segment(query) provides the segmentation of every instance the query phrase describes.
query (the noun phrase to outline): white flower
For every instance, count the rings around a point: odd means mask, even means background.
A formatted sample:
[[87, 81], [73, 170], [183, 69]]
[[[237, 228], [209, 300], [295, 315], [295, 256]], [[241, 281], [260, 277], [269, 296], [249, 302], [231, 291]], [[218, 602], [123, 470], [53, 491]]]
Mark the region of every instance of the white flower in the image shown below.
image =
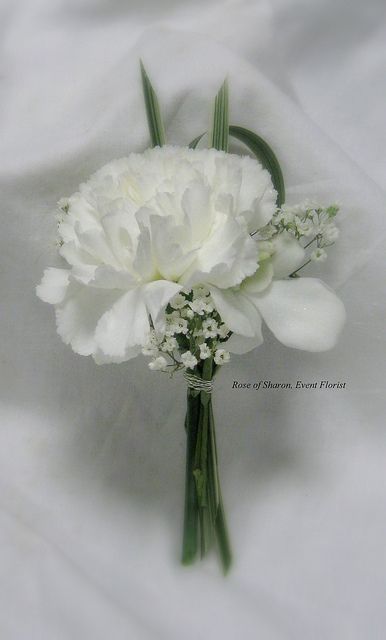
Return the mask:
[[172, 352], [178, 348], [178, 344], [176, 339], [174, 337], [170, 336], [165, 339], [161, 346], [161, 350], [165, 352], [171, 353]]
[[183, 295], [179, 294], [175, 295], [169, 303], [172, 308], [176, 309], [181, 309], [187, 304], [187, 300], [186, 299]]
[[219, 291], [239, 285], [245, 278], [254, 274], [258, 266], [258, 247], [249, 234], [266, 225], [274, 214], [276, 195], [268, 172], [255, 160], [210, 149], [197, 150], [166, 146], [110, 162], [99, 170], [68, 199], [68, 211], [59, 224], [60, 254], [68, 263], [68, 269], [47, 269], [37, 292], [41, 299], [55, 305], [58, 334], [79, 354], [93, 356], [97, 363], [126, 361], [139, 353], [149, 330], [149, 315], [156, 329], [164, 330], [164, 311], [171, 299], [182, 290], [195, 286], [216, 287]]
[[163, 334], [158, 333], [152, 329], [147, 337], [146, 341], [142, 347], [141, 351], [143, 355], [148, 356], [156, 356], [159, 350], [159, 346], [164, 338]]
[[198, 361], [195, 356], [190, 352], [192, 351], [187, 351], [181, 355], [181, 361], [185, 368], [189, 368], [192, 369], [197, 365]]
[[211, 356], [211, 351], [207, 344], [205, 343], [199, 345], [200, 353], [200, 359], [204, 360]]
[[150, 369], [154, 371], [159, 370], [163, 370], [167, 367], [167, 363], [166, 359], [162, 356], [159, 356], [149, 363], [148, 366]]
[[205, 313], [211, 313], [214, 309], [212, 304], [207, 301], [209, 299], [201, 298], [197, 298], [190, 302], [189, 301], [189, 305], [193, 312], [199, 315], [203, 315]]
[[296, 229], [299, 234], [303, 236], [308, 237], [312, 235], [315, 235], [313, 223], [309, 220], [305, 220], [305, 221], [302, 220], [296, 216], [295, 219]]
[[188, 308], [184, 308], [180, 310], [181, 316], [181, 317], [191, 319], [194, 317], [194, 313], [192, 309]]
[[311, 253], [310, 258], [312, 261], [317, 262], [324, 262], [327, 258], [327, 252], [322, 248], [317, 248]]
[[202, 324], [202, 335], [206, 338], [215, 338], [217, 335], [218, 327], [218, 323], [213, 319], [209, 318], [209, 319], [204, 320]]
[[295, 218], [295, 214], [292, 210], [287, 210], [283, 208], [278, 217], [278, 221], [281, 222], [286, 225], [293, 223]]
[[[275, 337], [286, 346], [316, 352], [331, 349], [335, 344], [345, 321], [345, 312], [343, 304], [331, 290], [320, 280], [306, 277], [286, 280], [272, 280], [273, 268], [268, 263], [260, 275], [259, 269], [255, 277], [246, 279], [239, 289], [223, 291], [213, 287], [211, 293], [217, 310], [233, 334], [226, 343], [228, 350], [234, 353], [246, 353], [263, 343], [261, 328], [263, 318]], [[290, 250], [288, 256], [287, 273], [291, 273], [297, 267]], [[284, 271], [284, 259], [282, 255], [281, 267]]]
[[225, 339], [229, 333], [230, 331], [229, 327], [225, 324], [224, 323], [220, 325], [217, 330], [218, 335], [221, 339]]
[[214, 362], [218, 365], [222, 365], [229, 362], [230, 360], [230, 353], [227, 351], [223, 349], [217, 349], [214, 355]]
[[177, 318], [170, 324], [166, 333], [167, 335], [180, 334], [186, 334], [188, 331], [188, 324], [186, 319], [182, 318]]
[[208, 288], [202, 285], [200, 285], [192, 288], [193, 300], [197, 298], [203, 298], [207, 297], [211, 294], [210, 293]]

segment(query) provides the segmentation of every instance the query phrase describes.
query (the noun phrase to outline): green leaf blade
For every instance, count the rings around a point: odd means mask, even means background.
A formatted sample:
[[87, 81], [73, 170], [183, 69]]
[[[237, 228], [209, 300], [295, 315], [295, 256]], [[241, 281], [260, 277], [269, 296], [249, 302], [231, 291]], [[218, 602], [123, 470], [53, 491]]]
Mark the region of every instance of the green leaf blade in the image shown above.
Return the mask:
[[205, 135], [205, 133], [202, 134], [198, 136], [193, 140], [189, 143], [189, 148], [194, 149], [196, 149], [198, 145], [201, 140]]
[[228, 84], [227, 80], [225, 80], [218, 93], [215, 99], [213, 120], [209, 146], [218, 150], [228, 152], [229, 142], [229, 105]]
[[269, 145], [259, 136], [253, 132], [245, 128], [231, 125], [228, 130], [231, 136], [237, 139], [248, 147], [265, 168], [270, 173], [273, 185], [277, 193], [277, 204], [279, 208], [284, 204], [285, 198], [285, 188], [283, 174], [278, 159]]
[[166, 142], [165, 132], [157, 96], [151, 83], [144, 66], [142, 60], [140, 62], [143, 92], [148, 124], [152, 147], [159, 146], [163, 146]]

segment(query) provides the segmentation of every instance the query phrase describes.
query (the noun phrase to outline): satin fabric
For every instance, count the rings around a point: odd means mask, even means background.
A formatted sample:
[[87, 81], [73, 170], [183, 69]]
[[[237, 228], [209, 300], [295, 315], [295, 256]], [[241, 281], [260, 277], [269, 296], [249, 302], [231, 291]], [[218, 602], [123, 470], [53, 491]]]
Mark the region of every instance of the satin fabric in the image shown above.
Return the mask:
[[[166, 1], [76, 0], [2, 1], [1, 10], [3, 68], [1, 76], [1, 218], [0, 599], [0, 632], [4, 640], [206, 639], [261, 638], [265, 640], [358, 640], [384, 637], [386, 622], [384, 603], [385, 572], [386, 478], [384, 291], [385, 219], [385, 114], [386, 10], [383, 1], [312, 0]], [[308, 269], [307, 275], [320, 277], [337, 290], [347, 309], [348, 321], [336, 349], [319, 355], [282, 347], [264, 328], [264, 345], [244, 356], [234, 356], [218, 378], [214, 397], [223, 490], [235, 554], [233, 572], [224, 580], [214, 557], [188, 570], [179, 565], [183, 505], [185, 388], [183, 381], [149, 371], [145, 359], [98, 367], [91, 359], [76, 355], [57, 338], [53, 310], [35, 297], [35, 289], [46, 266], [62, 266], [55, 247], [55, 202], [71, 193], [100, 165], [148, 145], [138, 65], [141, 56], [160, 96], [169, 142], [183, 145], [208, 128], [212, 99], [226, 74], [230, 81], [231, 123], [252, 128], [269, 141], [280, 159], [287, 184], [288, 203], [315, 196], [325, 203], [341, 201], [341, 238], [329, 253], [328, 263]], [[237, 383], [256, 383], [256, 388], [237, 388]], [[344, 387], [317, 388], [324, 381]], [[293, 384], [293, 390], [263, 384]]]

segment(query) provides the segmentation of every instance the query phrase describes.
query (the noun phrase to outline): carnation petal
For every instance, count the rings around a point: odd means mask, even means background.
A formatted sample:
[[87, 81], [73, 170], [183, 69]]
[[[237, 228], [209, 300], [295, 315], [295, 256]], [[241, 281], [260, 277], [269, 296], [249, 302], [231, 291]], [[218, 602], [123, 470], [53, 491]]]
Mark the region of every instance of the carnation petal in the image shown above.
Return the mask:
[[171, 281], [178, 280], [192, 262], [194, 260], [195, 252], [190, 250], [186, 251], [184, 245], [183, 241], [186, 230], [181, 225], [177, 225], [171, 216], [163, 216], [153, 215], [150, 219], [152, 246], [156, 268], [163, 278]]
[[154, 264], [154, 258], [152, 250], [150, 231], [148, 227], [141, 223], [139, 224], [140, 232], [135, 257], [133, 261], [133, 268], [137, 274], [145, 280], [149, 280], [156, 271], [156, 268]]
[[170, 281], [162, 280], [158, 280], [147, 284], [143, 287], [147, 310], [151, 316], [152, 320], [155, 325], [159, 325], [159, 318], [160, 314], [165, 308], [168, 303], [182, 288], [182, 286]]
[[82, 285], [78, 283], [72, 282], [68, 288], [67, 294], [63, 303], [56, 309], [57, 329], [58, 333], [66, 344], [70, 344], [75, 352], [81, 355], [89, 355], [93, 354], [96, 348], [95, 331], [100, 318], [110, 309], [122, 293], [114, 290], [104, 290]]
[[[234, 219], [219, 213], [221, 220], [207, 241], [198, 252], [196, 261], [186, 273], [180, 279], [184, 284], [192, 286], [203, 281], [224, 289], [239, 285], [244, 278], [253, 274], [257, 268], [257, 257], [258, 253], [257, 246], [242, 225]], [[205, 279], [201, 280], [204, 274]]]
[[261, 314], [264, 320], [277, 339], [287, 346], [300, 349], [316, 352], [327, 350], [334, 346], [345, 321], [345, 312], [343, 304], [331, 290], [322, 281], [312, 278], [273, 281], [269, 288], [266, 292], [249, 297]]
[[95, 271], [93, 279], [89, 282], [90, 286], [94, 286], [99, 288], [106, 289], [127, 290], [135, 287], [136, 281], [132, 275], [128, 271], [115, 269], [109, 266], [100, 266]]
[[149, 324], [147, 311], [145, 303], [143, 288], [138, 287], [123, 294], [99, 320], [95, 332], [95, 341], [100, 350], [107, 355], [120, 358], [125, 355], [127, 348], [131, 348], [138, 347], [139, 353], [140, 347], [144, 343], [149, 330]]
[[270, 259], [260, 261], [257, 271], [251, 276], [245, 279], [241, 285], [241, 289], [243, 293], [247, 294], [252, 293], [250, 294], [260, 293], [268, 287], [272, 280], [273, 276], [273, 267]]
[[37, 295], [41, 300], [50, 304], [58, 304], [64, 300], [69, 281], [70, 271], [68, 270], [56, 268], [47, 268], [44, 273], [41, 283], [36, 288]]
[[207, 237], [210, 227], [211, 220], [208, 215], [210, 195], [210, 191], [208, 185], [204, 185], [203, 182], [197, 180], [189, 185], [182, 197], [181, 205], [189, 224], [191, 235], [191, 241], [193, 245], [200, 240]]

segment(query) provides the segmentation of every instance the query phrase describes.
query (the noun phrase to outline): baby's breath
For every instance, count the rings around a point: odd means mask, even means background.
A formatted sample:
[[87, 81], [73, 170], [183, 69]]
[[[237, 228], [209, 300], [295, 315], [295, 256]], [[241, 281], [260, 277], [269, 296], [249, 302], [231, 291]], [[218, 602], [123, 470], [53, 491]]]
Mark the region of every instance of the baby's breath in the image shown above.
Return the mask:
[[230, 329], [222, 320], [216, 309], [208, 289], [203, 286], [197, 286], [190, 290], [183, 291], [174, 297], [167, 306], [165, 316], [165, 330], [163, 334], [152, 330], [149, 334], [147, 341], [142, 348], [142, 353], [153, 358], [149, 365], [152, 370], [167, 371], [172, 374], [181, 369], [192, 369], [209, 358], [213, 358], [215, 364], [220, 366], [230, 360], [230, 353], [220, 346], [232, 335]]
[[305, 204], [285, 205], [276, 211], [269, 224], [260, 230], [257, 237], [261, 244], [273, 239], [280, 234], [285, 232], [291, 235], [300, 242], [304, 249], [309, 249], [310, 253], [306, 257], [304, 263], [290, 275], [294, 278], [301, 269], [311, 262], [322, 262], [326, 260], [328, 255], [325, 249], [333, 245], [339, 236], [339, 230], [334, 220], [339, 211], [339, 206], [335, 204], [324, 207], [306, 200]]

